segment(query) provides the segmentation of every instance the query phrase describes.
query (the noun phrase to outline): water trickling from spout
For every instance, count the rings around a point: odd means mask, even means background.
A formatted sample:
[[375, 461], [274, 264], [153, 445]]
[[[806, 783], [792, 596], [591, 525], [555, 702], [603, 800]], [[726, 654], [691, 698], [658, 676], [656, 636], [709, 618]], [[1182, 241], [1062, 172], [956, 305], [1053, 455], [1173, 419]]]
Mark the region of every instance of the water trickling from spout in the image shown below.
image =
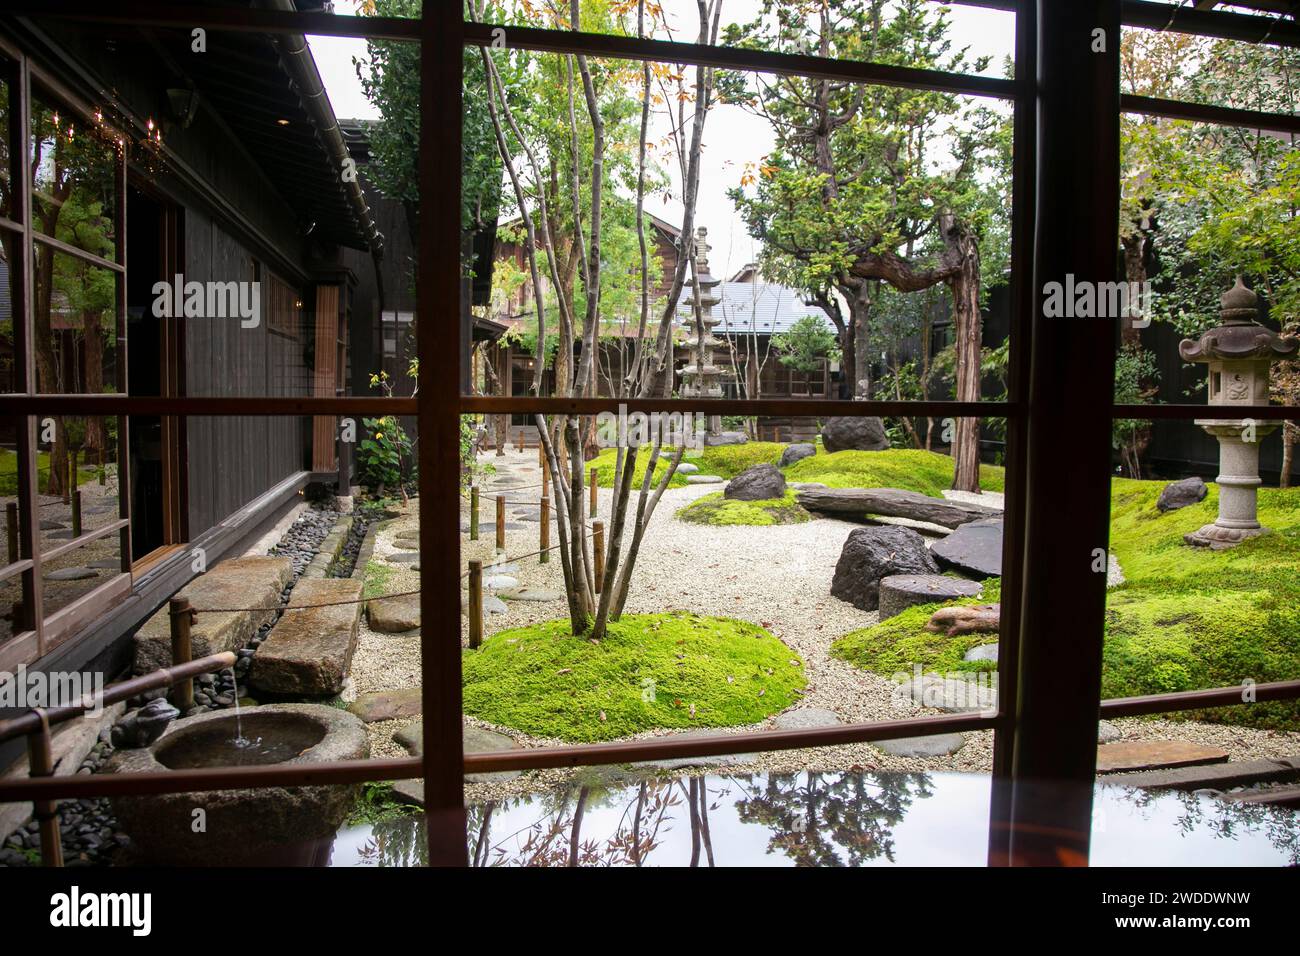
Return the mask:
[[260, 737], [255, 740], [246, 739], [242, 733], [242, 724], [237, 679], [233, 667], [229, 669], [234, 684], [232, 694], [234, 701], [234, 705], [236, 721], [236, 735], [232, 742], [237, 749], [244, 749], [258, 745], [261, 741]]

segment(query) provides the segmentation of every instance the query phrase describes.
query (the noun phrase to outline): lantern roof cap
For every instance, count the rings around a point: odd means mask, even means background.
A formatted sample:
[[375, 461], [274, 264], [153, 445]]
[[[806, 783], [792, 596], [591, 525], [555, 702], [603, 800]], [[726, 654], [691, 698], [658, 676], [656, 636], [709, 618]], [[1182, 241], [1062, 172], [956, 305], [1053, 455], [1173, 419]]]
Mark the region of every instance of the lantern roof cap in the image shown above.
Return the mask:
[[1270, 361], [1295, 355], [1300, 349], [1300, 340], [1281, 335], [1258, 323], [1258, 296], [1238, 276], [1232, 288], [1220, 297], [1220, 316], [1222, 324], [1206, 331], [1197, 339], [1184, 339], [1179, 346], [1180, 355], [1186, 362], [1208, 362], [1216, 360], [1235, 360], [1258, 359]]

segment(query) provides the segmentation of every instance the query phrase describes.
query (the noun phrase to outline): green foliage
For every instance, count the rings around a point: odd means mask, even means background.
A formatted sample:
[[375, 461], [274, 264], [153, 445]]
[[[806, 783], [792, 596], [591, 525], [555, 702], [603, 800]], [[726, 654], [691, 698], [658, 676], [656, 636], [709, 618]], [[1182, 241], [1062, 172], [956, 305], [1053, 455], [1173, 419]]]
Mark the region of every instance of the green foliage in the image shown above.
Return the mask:
[[611, 740], [658, 728], [725, 727], [756, 723], [792, 704], [806, 683], [800, 659], [785, 645], [759, 626], [738, 620], [701, 616], [681, 611], [650, 615], [626, 615], [611, 624], [606, 638], [598, 643], [571, 636], [568, 619], [503, 631], [486, 639], [481, 649], [464, 657], [464, 709], [467, 714], [538, 736], [580, 742]]
[[[954, 472], [953, 459], [944, 455], [917, 449], [890, 449], [877, 452], [844, 450], [831, 454], [819, 454], [797, 462], [786, 470], [787, 481], [820, 482], [832, 488], [873, 487], [899, 488], [938, 497], [951, 486]], [[1002, 492], [1004, 483], [1004, 468], [981, 464], [980, 469], [980, 482], [982, 490]]]
[[396, 416], [385, 416], [377, 419], [367, 418], [362, 420], [368, 435], [359, 443], [357, 455], [359, 473], [364, 483], [372, 489], [382, 488], [389, 489], [400, 486], [403, 479], [403, 463], [411, 448], [411, 442]]
[[[597, 484], [603, 488], [613, 488], [617, 465], [617, 449], [605, 448], [595, 458], [586, 463], [585, 471], [588, 475], [591, 468], [597, 469]], [[650, 458], [651, 450], [650, 446], [643, 446], [638, 452], [632, 487], [639, 489]], [[671, 463], [672, 449], [663, 449], [654, 469], [653, 481], [658, 483]], [[669, 487], [681, 487], [687, 484], [686, 475], [676, 471], [669, 483]]]
[[[1116, 404], [1140, 404], [1148, 402], [1154, 397], [1159, 379], [1159, 366], [1153, 353], [1138, 346], [1123, 346], [1116, 355], [1114, 394]], [[1115, 419], [1112, 424], [1112, 445], [1117, 449], [1132, 441], [1135, 435], [1151, 424], [1149, 420], [1129, 419]]]
[[748, 442], [738, 445], [707, 446], [694, 461], [703, 473], [716, 475], [726, 478], [731, 478], [758, 464], [777, 464], [787, 445], [783, 443], [769, 442]]
[[837, 337], [826, 325], [823, 319], [813, 315], [806, 315], [796, 321], [787, 332], [772, 336], [771, 346], [778, 352], [778, 362], [800, 372], [809, 373], [821, 371], [823, 360], [837, 361], [841, 354]]
[[722, 492], [706, 495], [677, 511], [676, 518], [690, 522], [718, 526], [760, 526], [783, 525], [807, 522], [811, 517], [797, 502], [795, 490], [790, 489], [782, 498], [756, 501], [743, 501], [726, 499]]
[[363, 598], [368, 599], [381, 597], [391, 592], [390, 582], [395, 572], [393, 566], [387, 563], [373, 559], [368, 561], [365, 567], [363, 582]]
[[364, 782], [358, 789], [357, 799], [345, 822], [346, 826], [372, 825], [419, 812], [419, 808], [400, 802], [390, 783]]

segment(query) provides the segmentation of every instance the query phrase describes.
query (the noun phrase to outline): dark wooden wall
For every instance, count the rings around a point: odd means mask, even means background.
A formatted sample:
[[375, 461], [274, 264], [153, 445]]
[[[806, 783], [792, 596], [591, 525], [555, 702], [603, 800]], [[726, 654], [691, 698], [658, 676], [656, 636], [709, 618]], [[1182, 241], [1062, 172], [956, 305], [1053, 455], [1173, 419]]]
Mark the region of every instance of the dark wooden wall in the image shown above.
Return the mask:
[[[269, 418], [202, 417], [188, 422], [189, 537], [212, 527], [292, 473], [305, 469], [310, 429], [310, 420], [284, 417]], [[255, 328], [243, 328], [237, 319], [185, 319], [186, 393], [192, 396], [289, 396], [310, 394], [311, 373], [304, 356], [309, 323], [301, 321], [297, 341], [269, 329], [270, 277], [265, 269], [261, 275], [261, 323]], [[186, 279], [201, 281], [253, 280], [253, 256], [219, 226], [196, 209], [187, 209], [185, 216]]]

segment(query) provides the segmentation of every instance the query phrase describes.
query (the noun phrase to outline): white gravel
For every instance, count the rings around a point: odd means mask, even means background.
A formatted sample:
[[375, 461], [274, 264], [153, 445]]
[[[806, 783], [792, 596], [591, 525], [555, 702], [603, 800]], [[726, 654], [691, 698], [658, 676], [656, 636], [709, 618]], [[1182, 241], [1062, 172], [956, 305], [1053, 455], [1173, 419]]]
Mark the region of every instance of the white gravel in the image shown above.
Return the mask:
[[[863, 612], [829, 595], [829, 586], [844, 540], [856, 524], [821, 518], [802, 524], [767, 527], [712, 527], [681, 522], [673, 516], [680, 507], [718, 488], [705, 485], [669, 489], [660, 502], [641, 549], [626, 612], [645, 613], [678, 609], [739, 618], [761, 624], [798, 653], [805, 663], [808, 686], [798, 706], [832, 710], [846, 723], [886, 720], [938, 713], [895, 697], [891, 680], [856, 668], [830, 655], [830, 644], [842, 634], [876, 623], [876, 612]], [[753, 764], [731, 768], [788, 772], [859, 767], [871, 769], [990, 771], [992, 754], [992, 732], [968, 733], [966, 744], [952, 756], [929, 758], [897, 758], [867, 744], [758, 754]], [[1180, 739], [1223, 747], [1233, 759], [1300, 754], [1300, 735], [1202, 723], [1132, 719], [1113, 722], [1127, 739]], [[419, 682], [419, 642], [417, 637], [374, 634], [364, 627], [346, 698], [371, 690], [413, 686]], [[488, 616], [487, 633], [566, 616], [565, 601], [550, 602], [507, 601], [508, 613]], [[507, 784], [466, 786], [470, 797], [501, 796], [556, 785], [571, 771], [530, 772]], [[533, 556], [508, 573], [522, 584], [563, 590], [560, 561], [543, 565]], [[503, 459], [487, 456], [502, 477], [515, 475], [528, 486], [539, 480], [535, 452], [511, 452]], [[492, 556], [493, 488], [482, 496], [483, 540], [472, 542], [462, 535], [462, 559]], [[405, 755], [390, 735], [410, 720], [370, 724], [374, 757]], [[539, 526], [531, 523], [507, 535], [507, 555], [536, 551]], [[394, 552], [391, 542], [397, 532], [418, 523], [413, 509], [381, 532], [374, 553], [379, 560]], [[394, 565], [389, 592], [418, 587], [418, 576], [406, 565]], [[505, 733], [526, 747], [561, 745], [467, 717], [467, 721]], [[610, 490], [600, 489], [598, 516], [608, 516]], [[1001, 494], [963, 497], [1000, 508]], [[771, 727], [772, 719], [758, 726], [730, 728], [729, 733]], [[508, 497], [534, 498], [539, 491], [531, 488]], [[462, 500], [462, 516], [468, 516], [468, 503]]]

